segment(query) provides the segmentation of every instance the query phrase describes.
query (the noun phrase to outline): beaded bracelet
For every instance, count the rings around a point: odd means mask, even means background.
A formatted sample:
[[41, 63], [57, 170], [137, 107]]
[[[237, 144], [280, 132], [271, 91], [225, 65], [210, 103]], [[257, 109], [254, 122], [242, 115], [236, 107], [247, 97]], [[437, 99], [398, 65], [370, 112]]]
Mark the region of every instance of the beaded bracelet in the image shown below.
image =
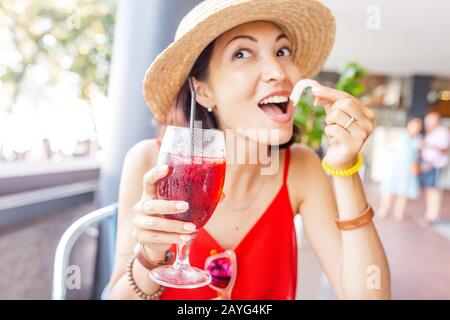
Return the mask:
[[142, 291], [137, 285], [134, 280], [132, 271], [134, 260], [135, 262], [136, 256], [134, 256], [128, 261], [127, 270], [126, 268], [127, 278], [129, 283], [134, 293], [136, 293], [139, 297], [140, 298], [144, 300], [155, 300], [159, 298], [161, 298], [160, 297], [164, 291], [164, 287], [162, 286], [159, 287], [158, 290], [151, 294], [148, 294]]
[[363, 159], [361, 153], [358, 153], [356, 162], [352, 167], [345, 169], [336, 169], [329, 166], [326, 162], [325, 158], [324, 157], [321, 163], [323, 168], [325, 172], [333, 176], [335, 176], [344, 177], [353, 175], [358, 172], [363, 163]]

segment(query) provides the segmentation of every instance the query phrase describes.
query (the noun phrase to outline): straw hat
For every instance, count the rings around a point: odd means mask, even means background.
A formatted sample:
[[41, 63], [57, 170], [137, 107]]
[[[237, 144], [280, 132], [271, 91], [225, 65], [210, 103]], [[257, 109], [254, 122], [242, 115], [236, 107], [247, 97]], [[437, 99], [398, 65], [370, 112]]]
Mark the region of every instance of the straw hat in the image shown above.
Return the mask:
[[205, 0], [192, 9], [181, 21], [176, 32], [175, 39], [154, 61], [145, 74], [144, 85], [144, 93], [145, 99], [156, 119], [164, 122], [168, 113], [197, 58], [210, 43], [223, 33], [241, 24], [256, 21], [267, 21], [275, 23], [284, 31], [290, 40], [293, 47], [294, 59], [305, 78], [312, 77], [318, 73], [325, 62], [332, 48], [335, 35], [335, 20], [329, 9], [317, 0]]

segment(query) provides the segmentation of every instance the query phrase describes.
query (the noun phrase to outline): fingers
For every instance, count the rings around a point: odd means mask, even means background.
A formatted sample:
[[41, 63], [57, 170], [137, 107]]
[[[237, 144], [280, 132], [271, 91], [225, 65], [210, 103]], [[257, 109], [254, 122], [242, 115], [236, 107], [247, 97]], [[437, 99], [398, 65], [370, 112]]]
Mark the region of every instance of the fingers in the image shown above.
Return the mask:
[[[351, 95], [343, 91], [324, 86], [317, 86], [312, 88], [312, 91], [316, 97], [318, 103], [324, 106], [326, 111], [328, 112], [333, 103], [339, 100], [348, 99], [351, 103], [355, 104], [356, 108], [361, 115], [359, 116], [358, 120], [362, 117], [367, 118], [372, 123], [375, 119], [375, 112], [363, 104], [357, 99]], [[356, 115], [352, 115], [355, 119], [356, 119]]]
[[164, 165], [160, 166], [156, 166], [151, 169], [144, 175], [143, 180], [143, 189], [146, 194], [151, 198], [155, 198], [156, 196], [156, 190], [155, 183], [159, 180], [167, 175], [169, 170], [167, 165]]
[[140, 229], [135, 228], [133, 232], [133, 236], [135, 240], [139, 243], [144, 244], [149, 246], [166, 244], [183, 243], [192, 239], [191, 235], [175, 233], [166, 232], [150, 230]]
[[376, 116], [375, 112], [363, 104], [361, 104], [361, 109], [362, 111], [365, 115], [367, 119], [373, 123], [375, 122]]
[[351, 95], [343, 91], [329, 87], [320, 85], [321, 86], [316, 86], [312, 88], [312, 92], [313, 92], [315, 96], [328, 99], [329, 100], [334, 101], [338, 101], [336, 100], [352, 97]]
[[329, 139], [330, 143], [342, 144], [343, 143], [350, 145], [354, 144], [353, 143], [353, 139], [349, 131], [345, 130], [344, 128], [339, 125], [335, 124], [330, 124], [332, 125], [327, 125], [324, 130], [325, 136], [326, 134], [327, 139]]
[[366, 120], [365, 116], [364, 115], [357, 104], [355, 103], [353, 98], [345, 98], [335, 102], [332, 107], [331, 112], [335, 111], [335, 109], [341, 110], [346, 113], [349, 117], [353, 117], [356, 120], [360, 122], [365, 122]]
[[347, 129], [343, 129], [349, 131], [351, 135], [355, 140], [355, 142], [359, 143], [361, 146], [368, 137], [370, 135], [354, 121]]
[[336, 102], [336, 108], [341, 110], [346, 113], [349, 117], [353, 117], [356, 121], [357, 126], [358, 125], [365, 130], [368, 136], [372, 132], [374, 128], [374, 124], [372, 120], [368, 119], [366, 115], [363, 113], [359, 103], [357, 103], [357, 100], [353, 98], [345, 98], [347, 99], [340, 100]]
[[[345, 127], [348, 123], [352, 116], [356, 121], [351, 124], [349, 128], [356, 125], [360, 127], [364, 130], [366, 134], [365, 134], [358, 129], [355, 130], [358, 134], [354, 137], [367, 136], [373, 131], [374, 127], [374, 121], [370, 119], [363, 113], [362, 104], [356, 99], [344, 93], [342, 96], [349, 96], [336, 101], [332, 104], [328, 104], [328, 106], [325, 106], [327, 115], [325, 120], [327, 124], [335, 123]], [[325, 99], [317, 96], [316, 101], [322, 104], [326, 103]], [[374, 113], [370, 109], [371, 116], [374, 120]], [[339, 91], [333, 89], [330, 90]], [[335, 97], [338, 95], [336, 93]]]
[[[153, 216], [148, 214], [163, 214], [178, 213], [186, 211], [188, 207], [187, 202], [181, 201], [169, 201], [157, 199], [151, 199], [144, 202], [141, 209], [142, 200], [134, 207], [136, 214], [134, 221], [133, 237], [138, 243], [145, 244], [150, 248], [157, 251], [163, 251], [168, 249], [170, 244], [186, 242], [190, 240], [191, 236], [187, 235], [196, 231], [195, 224]], [[175, 205], [181, 204], [185, 207], [180, 210]]]
[[[363, 119], [362, 121], [357, 121], [359, 120], [353, 121], [346, 129], [345, 126], [350, 122], [351, 118], [347, 113], [346, 114], [343, 110], [335, 108], [326, 116], [325, 120], [328, 125], [332, 124], [336, 124], [340, 126], [349, 132], [354, 138], [362, 141], [366, 140], [372, 130], [370, 125], [367, 120]], [[365, 128], [362, 127], [365, 126]]]
[[326, 110], [330, 108], [332, 104], [333, 103], [329, 100], [325, 98], [317, 97], [315, 97], [314, 105], [320, 105], [324, 107], [325, 109]]
[[172, 233], [189, 234], [196, 231], [196, 227], [195, 224], [175, 220], [171, 220], [158, 217], [142, 215], [136, 215], [134, 222], [135, 227], [146, 230], [160, 231], [165, 232]]
[[191, 223], [187, 223], [176, 220], [172, 220], [154, 216], [155, 215], [165, 215], [183, 213], [189, 209], [189, 204], [185, 201], [172, 201], [160, 199], [156, 199], [156, 188], [155, 184], [169, 173], [169, 169], [167, 165], [154, 167], [145, 174], [143, 178], [143, 192], [141, 200], [135, 204], [133, 209], [136, 215], [134, 221], [133, 237], [139, 243], [143, 244], [152, 249], [158, 251], [164, 251], [170, 248], [172, 244], [181, 243], [191, 240], [192, 235], [188, 234], [195, 232], [196, 226]]
[[143, 214], [147, 215], [156, 214], [163, 214], [161, 215], [170, 214], [175, 214], [184, 212], [189, 209], [189, 204], [185, 201], [175, 201], [159, 199], [146, 199], [144, 196], [134, 207], [134, 212]]
[[345, 92], [339, 90], [324, 86], [316, 86], [312, 88], [313, 95], [314, 94], [320, 103], [320, 104], [324, 106], [326, 112], [328, 113], [330, 110], [333, 103], [341, 99], [351, 98], [352, 96], [349, 94]]

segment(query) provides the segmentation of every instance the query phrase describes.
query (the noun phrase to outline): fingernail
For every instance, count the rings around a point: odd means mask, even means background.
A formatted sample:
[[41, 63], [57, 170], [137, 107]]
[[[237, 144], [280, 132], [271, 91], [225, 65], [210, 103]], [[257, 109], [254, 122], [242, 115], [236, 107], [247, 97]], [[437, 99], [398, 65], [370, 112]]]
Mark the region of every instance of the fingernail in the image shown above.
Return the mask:
[[195, 231], [196, 227], [196, 225], [192, 223], [187, 223], [183, 225], [183, 229], [187, 231]]
[[186, 210], [190, 207], [189, 206], [187, 202], [178, 202], [177, 204], [176, 202], [175, 208], [179, 210]]
[[184, 241], [188, 241], [192, 238], [188, 235], [182, 235], [181, 234], [180, 239]]
[[160, 167], [159, 165], [158, 171], [159, 173], [163, 173], [167, 171], [168, 167], [167, 165], [161, 165]]

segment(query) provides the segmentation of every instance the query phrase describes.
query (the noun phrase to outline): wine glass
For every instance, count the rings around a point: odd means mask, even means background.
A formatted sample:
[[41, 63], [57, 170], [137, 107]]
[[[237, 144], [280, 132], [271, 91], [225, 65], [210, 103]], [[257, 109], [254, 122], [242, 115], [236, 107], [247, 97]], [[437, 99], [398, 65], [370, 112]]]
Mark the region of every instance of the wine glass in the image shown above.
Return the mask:
[[[183, 213], [171, 214], [164, 214], [164, 218], [194, 223], [198, 229], [202, 228], [210, 218], [220, 200], [224, 183], [226, 162], [225, 157], [225, 139], [222, 131], [213, 129], [192, 129], [184, 127], [168, 126], [163, 137], [158, 158], [158, 165], [168, 165], [169, 169], [168, 175], [157, 182], [156, 186], [158, 198], [168, 200], [181, 200], [189, 203], [189, 209]], [[177, 256], [173, 265], [158, 267], [150, 271], [150, 278], [155, 282], [164, 286], [178, 288], [195, 288], [208, 285], [211, 281], [211, 277], [209, 273], [201, 269], [189, 265], [189, 245], [185, 242], [181, 242], [177, 247]], [[190, 236], [196, 237], [196, 233]]]

